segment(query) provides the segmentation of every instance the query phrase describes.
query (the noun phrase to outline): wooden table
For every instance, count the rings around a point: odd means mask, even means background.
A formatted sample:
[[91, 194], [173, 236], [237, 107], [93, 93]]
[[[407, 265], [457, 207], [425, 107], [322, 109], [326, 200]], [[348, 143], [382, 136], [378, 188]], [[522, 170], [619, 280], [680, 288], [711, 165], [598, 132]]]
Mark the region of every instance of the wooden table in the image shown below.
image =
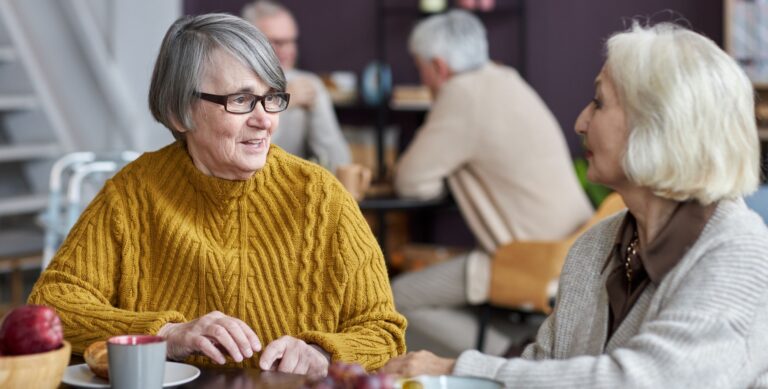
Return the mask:
[[208, 389], [229, 388], [255, 389], [264, 388], [287, 389], [295, 389], [300, 388], [305, 381], [306, 377], [299, 375], [275, 372], [264, 372], [254, 369], [229, 369], [201, 368], [201, 375], [196, 379], [186, 384], [177, 387], [180, 388], [204, 388]]
[[[223, 388], [246, 389], [300, 389], [306, 380], [306, 376], [285, 373], [273, 372], [262, 372], [256, 369], [220, 368], [204, 368], [198, 367], [201, 371], [201, 375], [194, 380], [183, 385], [177, 386], [174, 388], [193, 389], [216, 389]], [[70, 365], [80, 364], [84, 362], [81, 356], [73, 354], [70, 361]], [[58, 388], [75, 388], [62, 383]]]

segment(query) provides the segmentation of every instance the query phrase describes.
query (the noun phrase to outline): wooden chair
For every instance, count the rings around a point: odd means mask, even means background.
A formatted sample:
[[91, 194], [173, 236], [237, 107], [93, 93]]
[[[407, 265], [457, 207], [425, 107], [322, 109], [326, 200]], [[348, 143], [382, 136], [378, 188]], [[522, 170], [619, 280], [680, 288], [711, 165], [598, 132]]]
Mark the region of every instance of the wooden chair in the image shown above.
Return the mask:
[[477, 338], [477, 348], [481, 351], [484, 344], [486, 328], [490, 319], [490, 312], [495, 309], [509, 310], [519, 312], [549, 314], [552, 308], [556, 282], [559, 276], [569, 249], [580, 235], [603, 219], [625, 208], [622, 198], [616, 193], [611, 193], [603, 202], [592, 217], [580, 228], [565, 239], [554, 241], [522, 241], [509, 243], [499, 248], [494, 255], [491, 264], [489, 302], [479, 310], [479, 326]]

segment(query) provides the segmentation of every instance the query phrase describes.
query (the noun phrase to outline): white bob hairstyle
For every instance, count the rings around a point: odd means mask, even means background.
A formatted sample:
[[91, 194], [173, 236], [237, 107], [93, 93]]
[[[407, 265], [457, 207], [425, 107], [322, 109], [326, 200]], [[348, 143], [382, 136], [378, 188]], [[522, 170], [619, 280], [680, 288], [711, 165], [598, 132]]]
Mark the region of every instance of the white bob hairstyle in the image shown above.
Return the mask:
[[413, 30], [409, 39], [409, 47], [411, 54], [425, 60], [430, 60], [436, 57], [442, 58], [453, 72], [459, 73], [479, 68], [489, 61], [488, 46], [486, 31], [481, 21], [472, 13], [462, 10], [453, 10], [446, 13], [432, 16], [418, 23]]
[[626, 113], [630, 133], [623, 161], [623, 168], [629, 180], [638, 185], [650, 188], [658, 196], [679, 201], [694, 199], [705, 205], [726, 198], [735, 198], [749, 194], [756, 189], [760, 178], [760, 156], [754, 109], [754, 96], [751, 82], [735, 61], [708, 38], [672, 23], [663, 23], [647, 27], [635, 22], [627, 31], [616, 33], [607, 42], [607, 65]]

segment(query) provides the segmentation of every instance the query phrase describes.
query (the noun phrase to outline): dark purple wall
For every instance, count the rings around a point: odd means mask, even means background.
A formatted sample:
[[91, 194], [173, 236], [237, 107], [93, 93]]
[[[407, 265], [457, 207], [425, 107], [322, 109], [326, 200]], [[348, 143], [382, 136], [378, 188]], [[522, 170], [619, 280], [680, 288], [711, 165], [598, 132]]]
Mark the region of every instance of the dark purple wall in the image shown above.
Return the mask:
[[[653, 20], [687, 19], [693, 29], [710, 37], [718, 43], [722, 42], [722, 0], [526, 0], [526, 46], [525, 61], [528, 80], [550, 107], [560, 122], [575, 154], [581, 154], [579, 143], [572, 131], [573, 123], [577, 115], [593, 94], [593, 80], [602, 65], [602, 44], [611, 33], [625, 28], [628, 18], [653, 16]], [[365, 65], [376, 57], [376, 20], [385, 17], [388, 40], [386, 55], [393, 68], [395, 82], [418, 82], [417, 74], [406, 51], [406, 40], [412, 24], [419, 18], [416, 13], [389, 12], [385, 15], [378, 13], [375, 0], [284, 0], [285, 4], [293, 11], [301, 28], [300, 45], [300, 67], [313, 71], [350, 70], [359, 73]], [[489, 31], [491, 56], [495, 60], [515, 66], [520, 64], [517, 35], [517, 17], [507, 11], [481, 16]], [[245, 0], [185, 0], [185, 12], [191, 14], [220, 11], [238, 14]], [[387, 4], [411, 4], [416, 9], [417, 0], [386, 0]], [[497, 0], [499, 9], [507, 9], [517, 1], [511, 0]], [[675, 11], [675, 16], [671, 16], [667, 10]]]

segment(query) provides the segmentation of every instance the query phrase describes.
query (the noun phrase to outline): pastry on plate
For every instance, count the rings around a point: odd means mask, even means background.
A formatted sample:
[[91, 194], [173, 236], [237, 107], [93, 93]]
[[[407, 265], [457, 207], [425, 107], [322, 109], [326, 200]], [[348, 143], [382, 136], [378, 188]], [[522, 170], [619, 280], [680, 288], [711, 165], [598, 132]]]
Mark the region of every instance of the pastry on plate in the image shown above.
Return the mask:
[[87, 365], [95, 375], [102, 378], [109, 379], [108, 362], [108, 353], [106, 341], [97, 341], [88, 346], [85, 350], [83, 356]]

